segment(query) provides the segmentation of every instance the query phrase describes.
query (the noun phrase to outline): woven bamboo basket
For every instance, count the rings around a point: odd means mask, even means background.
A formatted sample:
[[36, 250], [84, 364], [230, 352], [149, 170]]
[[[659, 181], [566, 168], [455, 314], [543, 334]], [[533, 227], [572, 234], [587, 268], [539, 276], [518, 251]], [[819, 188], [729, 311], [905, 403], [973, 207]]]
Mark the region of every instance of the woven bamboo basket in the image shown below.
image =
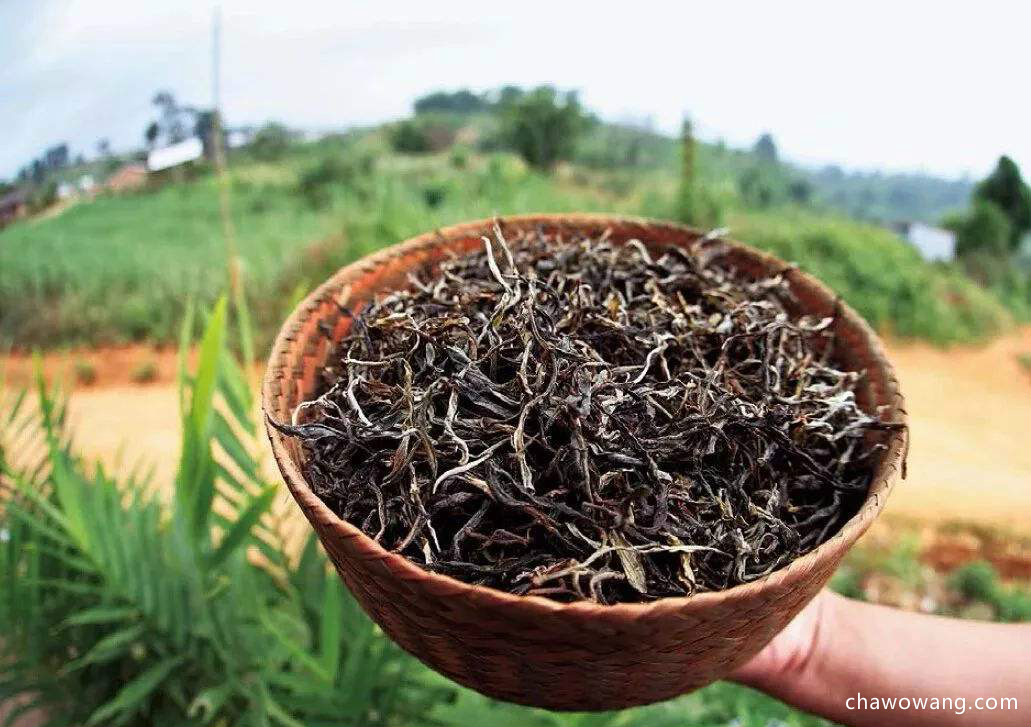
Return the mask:
[[[887, 449], [873, 477], [865, 503], [835, 536], [808, 554], [764, 578], [720, 592], [661, 599], [650, 603], [603, 606], [587, 602], [562, 604], [540, 597], [521, 597], [427, 572], [399, 555], [385, 550], [353, 525], [340, 519], [309, 488], [302, 473], [302, 451], [296, 442], [267, 425], [274, 454], [288, 488], [317, 533], [343, 581], [372, 618], [404, 649], [446, 676], [491, 697], [555, 710], [607, 710], [646, 704], [679, 695], [727, 676], [761, 650], [823, 587], [846, 552], [879, 514], [904, 464], [907, 435], [904, 428], [886, 436]], [[407, 271], [442, 260], [447, 251], [464, 252], [482, 248], [481, 235], [491, 235], [492, 219], [432, 231], [378, 252], [340, 270], [297, 307], [275, 341], [263, 386], [263, 406], [268, 416], [288, 422], [295, 406], [313, 395], [318, 373], [335, 343], [347, 332], [350, 322], [337, 305], [355, 310], [379, 292], [405, 286]], [[905, 410], [896, 377], [875, 334], [862, 319], [818, 281], [772, 257], [729, 241], [729, 260], [745, 275], [784, 273], [803, 312], [835, 317], [839, 365], [868, 372], [857, 394], [867, 412], [883, 406], [885, 419], [905, 423]], [[588, 215], [542, 215], [505, 218], [500, 224], [506, 233], [533, 228], [598, 235], [607, 229], [616, 243], [637, 238], [649, 246], [688, 245], [701, 233], [669, 223]]]

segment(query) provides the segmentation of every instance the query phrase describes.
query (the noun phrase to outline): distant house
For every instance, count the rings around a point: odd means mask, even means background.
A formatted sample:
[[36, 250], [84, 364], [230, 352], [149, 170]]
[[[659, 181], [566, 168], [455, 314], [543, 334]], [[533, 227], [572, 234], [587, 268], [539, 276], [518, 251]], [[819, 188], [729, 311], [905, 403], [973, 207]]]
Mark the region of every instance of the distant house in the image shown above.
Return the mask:
[[109, 191], [117, 193], [138, 189], [146, 185], [147, 179], [147, 169], [142, 164], [136, 163], [127, 163], [122, 166], [113, 173], [105, 182], [104, 187]]
[[153, 172], [160, 171], [202, 158], [204, 151], [204, 146], [201, 139], [195, 137], [152, 151], [148, 155], [145, 169]]
[[948, 230], [916, 221], [896, 223], [893, 228], [928, 261], [949, 261], [955, 259], [956, 247], [956, 238], [954, 233]]
[[246, 128], [230, 130], [226, 133], [226, 147], [230, 149], [236, 149], [250, 144], [253, 140], [255, 134], [253, 129]]
[[23, 190], [19, 189], [15, 189], [0, 197], [0, 227], [27, 216], [28, 212], [28, 194]]
[[84, 174], [79, 177], [76, 183], [79, 191], [85, 194], [88, 194], [93, 191], [96, 186], [96, 184], [93, 176], [89, 174]]

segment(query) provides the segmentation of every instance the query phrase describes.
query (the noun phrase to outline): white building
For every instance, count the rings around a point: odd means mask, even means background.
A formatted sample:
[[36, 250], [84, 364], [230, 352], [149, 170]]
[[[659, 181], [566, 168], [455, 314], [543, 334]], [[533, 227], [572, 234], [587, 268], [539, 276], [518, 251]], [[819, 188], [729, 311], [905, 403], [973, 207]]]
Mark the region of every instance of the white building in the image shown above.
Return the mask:
[[956, 247], [956, 238], [954, 233], [948, 230], [923, 223], [914, 221], [897, 223], [894, 228], [903, 238], [918, 251], [925, 260], [932, 261], [949, 261], [955, 259]]
[[166, 169], [198, 159], [203, 155], [203, 144], [199, 138], [194, 137], [184, 141], [151, 151], [148, 155], [146, 165], [148, 171], [158, 171]]

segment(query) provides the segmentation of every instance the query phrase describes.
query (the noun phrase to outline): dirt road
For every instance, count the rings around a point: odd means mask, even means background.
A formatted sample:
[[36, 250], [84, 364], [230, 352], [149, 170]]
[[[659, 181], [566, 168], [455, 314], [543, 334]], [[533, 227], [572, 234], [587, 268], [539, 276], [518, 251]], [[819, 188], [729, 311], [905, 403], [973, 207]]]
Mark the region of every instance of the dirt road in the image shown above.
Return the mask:
[[[911, 420], [912, 441], [908, 479], [899, 485], [888, 504], [889, 512], [932, 522], [955, 521], [996, 526], [1031, 536], [1031, 372], [1018, 362], [1018, 354], [1031, 354], [1031, 328], [1025, 328], [980, 348], [937, 349], [923, 344], [890, 344], [890, 357], [897, 367]], [[46, 360], [48, 374], [74, 370], [69, 361], [86, 358], [94, 362], [97, 384], [76, 389], [70, 404], [71, 418], [81, 450], [113, 466], [127, 467], [141, 461], [154, 464], [157, 484], [172, 481], [179, 444], [176, 388], [171, 378], [175, 369], [173, 353], [122, 349], [117, 351], [70, 354], [63, 360]], [[130, 382], [131, 361], [154, 360], [159, 380], [143, 385]], [[16, 382], [25, 378], [25, 362], [13, 361], [11, 378]], [[265, 457], [266, 468], [270, 468], [271, 456]]]

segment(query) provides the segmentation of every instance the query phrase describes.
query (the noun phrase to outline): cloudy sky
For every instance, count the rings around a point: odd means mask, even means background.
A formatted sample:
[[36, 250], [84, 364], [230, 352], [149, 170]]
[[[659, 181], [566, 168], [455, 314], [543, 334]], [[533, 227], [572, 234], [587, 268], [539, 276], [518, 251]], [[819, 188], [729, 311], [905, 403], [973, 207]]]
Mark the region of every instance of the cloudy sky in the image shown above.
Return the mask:
[[[673, 131], [688, 112], [704, 137], [742, 146], [771, 130], [785, 156], [808, 164], [837, 163], [849, 168], [926, 171], [946, 175], [983, 174], [1000, 154], [1010, 154], [1031, 174], [1031, 2], [829, 2], [611, 3], [519, 2], [515, 3], [455, 2], [238, 2], [223, 0], [222, 100], [229, 124], [278, 119], [304, 128], [333, 128], [404, 116], [416, 96], [443, 87], [549, 84], [580, 89], [585, 103], [610, 120], [649, 120], [661, 129]], [[91, 156], [98, 138], [108, 137], [116, 150], [140, 145], [156, 90], [170, 89], [181, 101], [204, 106], [211, 100], [211, 0], [150, 3], [107, 0], [0, 0], [0, 177], [9, 176], [48, 145], [63, 140]]]

